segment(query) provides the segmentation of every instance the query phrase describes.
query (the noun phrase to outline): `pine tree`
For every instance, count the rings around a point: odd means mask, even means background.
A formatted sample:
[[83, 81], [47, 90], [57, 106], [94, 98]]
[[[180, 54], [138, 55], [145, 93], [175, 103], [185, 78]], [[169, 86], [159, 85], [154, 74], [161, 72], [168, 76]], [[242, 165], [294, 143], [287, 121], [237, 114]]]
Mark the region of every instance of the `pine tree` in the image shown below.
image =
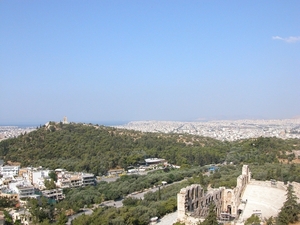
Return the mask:
[[266, 224], [267, 225], [274, 225], [274, 219], [271, 215], [271, 217], [267, 219]]
[[247, 225], [260, 224], [260, 220], [258, 216], [253, 214], [252, 216], [248, 218], [245, 222], [245, 225]]
[[276, 224], [281, 225], [286, 225], [290, 223], [294, 223], [294, 222], [298, 221], [298, 215], [300, 212], [299, 204], [297, 202], [297, 197], [294, 192], [293, 190], [293, 186], [291, 185], [289, 185], [287, 189], [287, 199], [282, 208], [278, 216]]

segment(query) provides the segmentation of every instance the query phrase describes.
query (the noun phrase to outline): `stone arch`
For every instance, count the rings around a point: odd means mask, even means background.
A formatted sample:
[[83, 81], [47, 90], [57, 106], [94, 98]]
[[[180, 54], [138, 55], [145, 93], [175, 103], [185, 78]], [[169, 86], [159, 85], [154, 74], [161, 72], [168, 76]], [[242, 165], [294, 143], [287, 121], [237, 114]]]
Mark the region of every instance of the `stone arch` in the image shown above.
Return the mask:
[[228, 190], [227, 195], [228, 200], [230, 198], [231, 200], [232, 196], [232, 192], [230, 190], [229, 192]]

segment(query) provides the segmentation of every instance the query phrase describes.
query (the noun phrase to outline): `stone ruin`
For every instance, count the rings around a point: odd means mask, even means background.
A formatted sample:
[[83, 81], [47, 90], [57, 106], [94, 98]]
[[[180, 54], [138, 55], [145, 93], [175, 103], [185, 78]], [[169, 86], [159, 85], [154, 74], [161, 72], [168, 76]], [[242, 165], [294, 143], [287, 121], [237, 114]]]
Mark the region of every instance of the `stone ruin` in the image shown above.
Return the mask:
[[247, 185], [250, 181], [251, 177], [251, 173], [249, 169], [248, 165], [244, 165], [242, 169], [242, 173], [237, 179], [237, 186], [233, 189], [226, 189], [225, 187], [221, 187], [216, 189], [210, 189], [205, 194], [201, 185], [195, 184], [182, 189], [180, 191], [177, 195], [178, 219], [179, 222], [183, 222], [187, 224], [191, 224], [195, 223], [201, 219], [199, 218], [204, 218], [208, 215], [210, 203], [214, 202], [216, 208], [215, 209], [218, 217], [225, 219], [237, 217], [241, 212], [237, 209], [242, 202], [241, 197], [244, 190]]

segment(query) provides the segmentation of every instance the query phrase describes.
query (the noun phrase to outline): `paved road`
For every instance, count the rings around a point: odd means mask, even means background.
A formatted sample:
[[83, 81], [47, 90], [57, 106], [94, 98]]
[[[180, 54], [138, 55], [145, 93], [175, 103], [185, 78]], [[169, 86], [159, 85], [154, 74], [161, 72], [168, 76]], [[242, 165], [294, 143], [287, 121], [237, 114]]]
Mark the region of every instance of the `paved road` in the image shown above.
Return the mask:
[[93, 210], [89, 209], [83, 209], [83, 211], [81, 212], [68, 217], [68, 221], [67, 221], [66, 225], [71, 225], [72, 220], [73, 220], [81, 215], [85, 214], [86, 215], [91, 215], [93, 212]]
[[118, 200], [116, 201], [112, 200], [104, 202], [103, 202], [98, 206], [110, 206], [118, 208], [123, 206], [123, 198], [122, 200]]
[[177, 218], [177, 211], [166, 215], [162, 218], [159, 220], [157, 224], [162, 225], [171, 225], [176, 222]]
[[133, 193], [128, 195], [127, 197], [131, 197], [140, 199], [144, 199], [144, 195], [149, 192], [156, 192], [158, 189], [158, 187], [154, 187], [156, 188], [150, 188], [144, 191], [145, 192], [141, 192], [137, 193], [139, 192]]

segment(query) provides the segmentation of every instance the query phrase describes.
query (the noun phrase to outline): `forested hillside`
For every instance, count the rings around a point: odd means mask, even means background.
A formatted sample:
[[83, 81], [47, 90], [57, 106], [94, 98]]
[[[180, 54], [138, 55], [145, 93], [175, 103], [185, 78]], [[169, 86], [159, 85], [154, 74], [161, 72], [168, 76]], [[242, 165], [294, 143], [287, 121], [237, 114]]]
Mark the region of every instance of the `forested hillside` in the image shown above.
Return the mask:
[[119, 167], [126, 168], [131, 165], [135, 165], [143, 162], [145, 158], [154, 157], [166, 158], [170, 163], [180, 165], [199, 165], [201, 166], [213, 163], [220, 163], [225, 161], [237, 163], [255, 163], [262, 164], [266, 162], [277, 162], [280, 158], [292, 160], [296, 156], [291, 152], [300, 148], [300, 142], [298, 139], [288, 140], [283, 140], [275, 138], [262, 138], [232, 142], [222, 142], [211, 138], [180, 134], [144, 133], [130, 130], [126, 130], [88, 124], [64, 124], [51, 122], [49, 125], [41, 127], [35, 131], [20, 136], [16, 138], [10, 139], [0, 142], [0, 157], [7, 161], [21, 162], [22, 166], [43, 166], [52, 169], [59, 168], [63, 168], [74, 171], [85, 171], [97, 174], [105, 174], [108, 169]]

